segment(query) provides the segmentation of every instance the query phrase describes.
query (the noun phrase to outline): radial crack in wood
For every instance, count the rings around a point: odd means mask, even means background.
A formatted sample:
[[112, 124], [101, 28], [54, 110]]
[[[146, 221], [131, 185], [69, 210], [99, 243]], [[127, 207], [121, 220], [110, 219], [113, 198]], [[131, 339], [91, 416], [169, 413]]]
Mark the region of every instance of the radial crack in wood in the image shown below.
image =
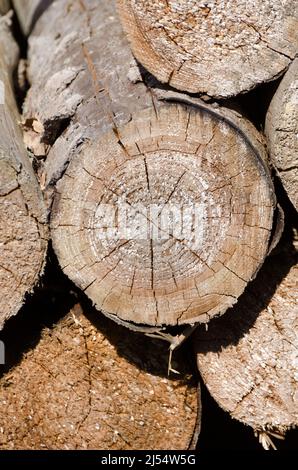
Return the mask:
[[235, 1], [225, 0], [216, 0], [209, 2], [199, 2], [195, 0], [118, 0], [119, 14], [136, 58], [155, 76], [163, 83], [168, 83], [175, 88], [192, 93], [204, 93], [219, 98], [225, 98], [247, 91], [264, 82], [272, 80], [280, 75], [287, 67], [296, 54], [298, 45], [298, 4], [292, 0], [281, 2], [274, 0], [239, 0]]
[[93, 301], [98, 309], [112, 313], [127, 321], [152, 325], [170, 325], [207, 321], [213, 316], [222, 313], [235, 302], [266, 257], [272, 222], [273, 204], [271, 189], [267, 179], [260, 171], [260, 166], [252, 149], [237, 132], [211, 115], [179, 105], [162, 105], [157, 114], [151, 109], [134, 116], [130, 123], [118, 129], [118, 137], [112, 132], [81, 150], [80, 158], [72, 161], [63, 177], [57, 184], [58, 195], [52, 208], [51, 227], [54, 247], [64, 271]]
[[17, 47], [9, 31], [8, 18], [0, 18], [0, 222], [0, 286], [1, 290], [0, 307], [0, 330], [5, 320], [17, 313], [24, 301], [25, 295], [32, 291], [43, 269], [45, 258], [47, 233], [45, 209], [41, 193], [23, 144], [22, 134], [18, 124], [20, 120], [10, 80], [18, 55]]
[[210, 323], [208, 331], [201, 329], [196, 333], [194, 339], [199, 371], [212, 396], [223, 409], [229, 412], [231, 416], [251, 427], [264, 438], [264, 433], [275, 436], [283, 436], [287, 430], [298, 425], [298, 307], [298, 285], [297, 281], [298, 269], [298, 262], [297, 250], [292, 246], [284, 246], [278, 255], [269, 257], [253, 284], [249, 286], [237, 305], [223, 317]]
[[270, 154], [277, 170], [278, 174], [291, 201], [298, 211], [298, 59], [295, 59], [280, 84], [271, 102], [266, 119], [266, 126], [265, 130], [268, 138]]
[[22, 30], [25, 35], [28, 35], [34, 26], [34, 25], [38, 19], [54, 0], [12, 0], [12, 3], [18, 17], [20, 24]]
[[[30, 38], [29, 59], [29, 77], [32, 85], [25, 102], [24, 117], [27, 123], [34, 123], [40, 134], [40, 140], [50, 142], [42, 178], [51, 204], [53, 195], [51, 227], [54, 248], [64, 272], [89, 296], [98, 309], [130, 324], [158, 326], [206, 322], [215, 315], [221, 314], [234, 303], [262, 264], [268, 250], [275, 200], [273, 189], [260, 136], [246, 121], [233, 113], [194, 103], [180, 103], [170, 94], [158, 99], [155, 91], [144, 83], [132, 56], [115, 11], [115, 3], [92, 0], [70, 4], [64, 0], [53, 4], [38, 22]], [[68, 116], [70, 122], [57, 137], [57, 123]]]

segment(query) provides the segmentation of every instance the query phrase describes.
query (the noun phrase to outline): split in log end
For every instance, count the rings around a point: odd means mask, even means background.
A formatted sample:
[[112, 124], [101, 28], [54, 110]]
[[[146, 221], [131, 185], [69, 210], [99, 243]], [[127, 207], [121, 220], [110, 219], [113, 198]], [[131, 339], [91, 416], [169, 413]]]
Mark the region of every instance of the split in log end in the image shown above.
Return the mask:
[[98, 141], [84, 146], [78, 157], [74, 159], [58, 184], [51, 220], [54, 247], [63, 270], [92, 300], [98, 309], [131, 323], [155, 326], [185, 324], [209, 321], [213, 316], [221, 314], [235, 302], [262, 263], [267, 253], [275, 202], [271, 182], [256, 151], [240, 132], [214, 113], [178, 104], [164, 105], [135, 114], [131, 121], [117, 130], [111, 131]]

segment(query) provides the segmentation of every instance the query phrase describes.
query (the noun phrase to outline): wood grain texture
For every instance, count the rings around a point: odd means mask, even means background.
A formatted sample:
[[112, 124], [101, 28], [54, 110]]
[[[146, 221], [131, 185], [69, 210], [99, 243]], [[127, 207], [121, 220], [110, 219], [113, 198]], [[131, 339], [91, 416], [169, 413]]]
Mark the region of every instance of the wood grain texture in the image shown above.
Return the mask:
[[[150, 88], [144, 81], [133, 59], [116, 14], [115, 3], [89, 0], [70, 4], [66, 1], [55, 2], [38, 22], [30, 38], [29, 59], [29, 77], [32, 84], [23, 110], [28, 139], [33, 149], [43, 144], [45, 161], [40, 176], [51, 204], [51, 228], [54, 248], [64, 272], [90, 297], [98, 309], [129, 323], [156, 326], [206, 322], [215, 315], [221, 314], [235, 302], [262, 263], [267, 253], [275, 201], [263, 144], [256, 130], [235, 113], [206, 106], [199, 102]], [[168, 220], [176, 221], [166, 232], [162, 218], [167, 208], [179, 208], [179, 215], [167, 214]], [[131, 233], [124, 232], [120, 213], [124, 204]], [[106, 219], [111, 210], [117, 210], [117, 223]]]
[[[266, 256], [272, 221], [272, 202], [266, 178], [262, 176], [251, 149], [232, 129], [206, 114], [177, 105], [161, 108], [156, 115], [152, 109], [134, 116], [130, 123], [117, 129], [120, 140], [111, 132], [81, 151], [79, 160], [73, 160], [57, 185], [57, 194], [52, 210], [51, 227], [54, 247], [64, 271], [95, 303], [98, 308], [131, 322], [152, 325], [173, 325], [198, 321], [207, 322], [212, 316], [222, 313], [235, 302]], [[176, 225], [167, 232], [162, 218], [170, 203]], [[184, 208], [184, 228], [180, 231], [180, 222], [174, 209]], [[202, 131], [203, 139], [193, 132], [184, 140], [190, 125]], [[186, 212], [194, 207], [197, 212], [193, 215]], [[160, 216], [155, 218], [152, 208], [156, 208]]]
[[277, 78], [286, 69], [297, 52], [298, 40], [298, 6], [296, 1], [258, 0], [216, 0], [208, 2], [199, 2], [195, 0], [118, 0], [119, 14], [136, 58], [155, 76], [163, 83], [167, 83], [177, 89], [193, 93], [204, 93], [219, 98], [225, 98], [245, 92], [260, 84]]
[[298, 337], [297, 333], [298, 303], [298, 271], [297, 240], [296, 247], [290, 244], [280, 248], [280, 252], [268, 259], [255, 280], [248, 288], [235, 307], [223, 317], [210, 323], [208, 331], [199, 330], [194, 339], [198, 365], [201, 375], [211, 394], [218, 404], [232, 416], [260, 433], [265, 432], [283, 435], [287, 430], [298, 425]]
[[32, 291], [43, 268], [47, 243], [46, 241], [47, 235], [45, 209], [41, 193], [23, 144], [22, 133], [19, 126], [20, 119], [14, 97], [11, 82], [11, 74], [16, 64], [18, 53], [17, 47], [10, 33], [7, 18], [0, 18], [0, 159], [0, 286], [1, 290], [0, 307], [0, 329], [6, 319], [17, 313], [24, 301], [25, 295]]
[[174, 380], [168, 378], [166, 368], [168, 351], [165, 343], [130, 332], [102, 317], [95, 325], [87, 317], [77, 303], [64, 318], [50, 328], [44, 328], [37, 345], [24, 354], [21, 361], [0, 378], [0, 419], [1, 423], [0, 448], [8, 450], [19, 449], [33, 450], [40, 449], [82, 450], [86, 449], [105, 450], [186, 450], [191, 442], [196, 423], [197, 409], [197, 389], [189, 367], [184, 364], [183, 357], [176, 356], [175, 366], [182, 374]]
[[268, 138], [270, 155], [280, 178], [289, 197], [297, 211], [298, 209], [298, 59], [295, 59], [282, 80], [272, 100], [267, 114], [265, 130]]

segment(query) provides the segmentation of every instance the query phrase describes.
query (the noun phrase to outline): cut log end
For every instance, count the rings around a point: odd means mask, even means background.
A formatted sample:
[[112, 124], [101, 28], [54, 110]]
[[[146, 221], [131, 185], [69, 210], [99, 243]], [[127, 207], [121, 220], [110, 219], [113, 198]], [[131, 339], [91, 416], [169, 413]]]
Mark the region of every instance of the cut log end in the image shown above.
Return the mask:
[[10, 80], [17, 58], [17, 48], [9, 30], [7, 21], [0, 22], [0, 180], [0, 283], [1, 294], [0, 303], [0, 329], [8, 318], [17, 313], [24, 301], [26, 294], [32, 291], [42, 271], [45, 259], [47, 234], [45, 209], [41, 193], [23, 144], [22, 134], [18, 124], [20, 119]]
[[298, 59], [295, 59], [281, 82], [279, 87], [270, 105], [266, 119], [266, 133], [268, 138], [270, 154], [282, 183], [291, 201], [298, 211], [298, 193], [297, 189], [298, 185], [298, 109], [297, 105], [298, 101]]
[[99, 309], [128, 322], [155, 326], [206, 322], [214, 316], [222, 313], [235, 302], [262, 263], [268, 248], [274, 205], [271, 184], [255, 151], [240, 132], [211, 112], [173, 104], [141, 112], [133, 116], [131, 122], [116, 131], [107, 133], [99, 142], [86, 145], [78, 157], [74, 159], [58, 184], [52, 215], [51, 224], [54, 248], [64, 272], [88, 295]]
[[[85, 314], [92, 319], [92, 313], [84, 311], [76, 304], [68, 314], [50, 328], [43, 328], [37, 345], [22, 355], [22, 360], [0, 378], [0, 417], [3, 429], [0, 435], [0, 450], [7, 450], [65, 450], [69, 449], [92, 450], [140, 450], [144, 449], [183, 450], [188, 448], [195, 428], [195, 438], [192, 442], [196, 443], [199, 424], [196, 420], [200, 405], [190, 367], [186, 366], [182, 355], [177, 357], [175, 366], [182, 374], [174, 380], [166, 377], [167, 347], [163, 342], [157, 341], [129, 332], [123, 333], [123, 329], [103, 318], [98, 322], [88, 320]], [[9, 343], [11, 357], [15, 357], [15, 346]], [[56, 316], [57, 303], [52, 314]]]
[[[254, 283], [250, 285], [236, 307], [221, 318], [210, 324], [209, 332], [199, 331], [195, 338], [198, 368], [209, 391], [220, 406], [238, 420], [249, 426], [262, 435], [268, 433], [276, 437], [284, 435], [286, 431], [298, 426], [298, 394], [297, 383], [298, 379], [297, 358], [297, 302], [298, 298], [297, 283], [297, 251], [292, 246], [284, 248], [278, 255], [269, 258]], [[233, 326], [236, 320], [237, 328]]]
[[[1, 289], [0, 310], [0, 329], [3, 325], [3, 322], [18, 311], [24, 300], [24, 295], [32, 290], [43, 268], [46, 243], [44, 238], [40, 237], [46, 237], [44, 228], [31, 212], [26, 202], [26, 194], [24, 195], [18, 181], [17, 174], [14, 168], [4, 159], [0, 158], [0, 220], [5, 221], [0, 228], [0, 242], [1, 246], [0, 261], [0, 285]], [[33, 193], [33, 197], [37, 196]]]
[[118, 0], [119, 14], [136, 58], [154, 75], [161, 81], [169, 84], [178, 89], [194, 93], [202, 92], [220, 98], [228, 97], [252, 89], [257, 85], [277, 77], [288, 65], [295, 56], [298, 43], [298, 9], [291, 0], [280, 2], [271, 0], [252, 2], [234, 2], [231, 9], [228, 1], [198, 4], [197, 0], [184, 0], [183, 2], [175, 0], [158, 2], [145, 0]]

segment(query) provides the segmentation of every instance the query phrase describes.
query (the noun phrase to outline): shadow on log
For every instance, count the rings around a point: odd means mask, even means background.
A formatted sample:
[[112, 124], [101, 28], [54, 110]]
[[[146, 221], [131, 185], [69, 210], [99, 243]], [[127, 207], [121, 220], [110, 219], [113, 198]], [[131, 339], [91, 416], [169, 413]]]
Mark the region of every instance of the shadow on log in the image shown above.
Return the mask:
[[53, 2], [55, 0], [12, 0], [12, 3], [18, 17], [24, 35], [29, 35], [38, 19], [46, 10]]

